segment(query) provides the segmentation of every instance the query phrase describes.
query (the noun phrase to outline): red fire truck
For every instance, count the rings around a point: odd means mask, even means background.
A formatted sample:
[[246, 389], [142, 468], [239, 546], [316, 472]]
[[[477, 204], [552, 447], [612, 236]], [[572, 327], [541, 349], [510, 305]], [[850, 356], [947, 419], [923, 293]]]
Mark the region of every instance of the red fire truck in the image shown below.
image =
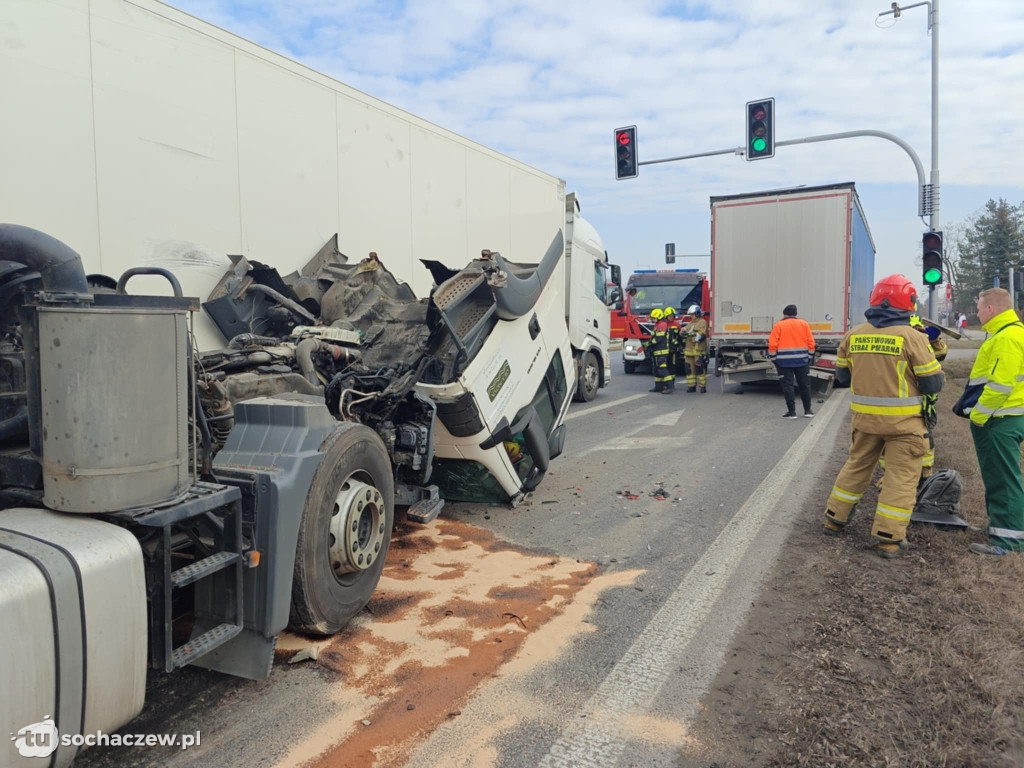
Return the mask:
[[692, 319], [686, 312], [691, 305], [699, 305], [706, 314], [709, 307], [709, 285], [705, 274], [693, 269], [657, 270], [636, 270], [628, 279], [625, 294], [622, 301], [615, 304], [611, 311], [611, 338], [623, 338], [624, 373], [631, 374], [642, 368], [650, 369], [650, 356], [644, 347], [650, 340], [654, 323], [650, 320], [651, 309], [672, 306], [683, 323]]

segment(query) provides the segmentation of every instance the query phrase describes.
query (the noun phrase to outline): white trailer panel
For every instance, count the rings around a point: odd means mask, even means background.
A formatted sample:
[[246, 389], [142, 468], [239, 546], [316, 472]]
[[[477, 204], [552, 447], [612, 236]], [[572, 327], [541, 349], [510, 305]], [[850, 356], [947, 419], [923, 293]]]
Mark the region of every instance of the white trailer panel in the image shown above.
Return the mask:
[[789, 304], [797, 304], [800, 316], [809, 323], [816, 337], [841, 337], [849, 324], [849, 254], [852, 190], [844, 189], [797, 194], [793, 193], [717, 201], [712, 204], [713, 247], [712, 252], [712, 333], [715, 338], [766, 339], [774, 323], [782, 317], [782, 308]]
[[[288, 272], [299, 268], [336, 232], [343, 251], [357, 259], [375, 250], [388, 267], [422, 296], [432, 284], [419, 259], [434, 259], [459, 269], [486, 247], [518, 262], [537, 262], [565, 219], [565, 182], [405, 112], [155, 0], [7, 0], [0, 5], [0, 98], [17, 120], [0, 121], [0, 165], [6, 169], [0, 197], [4, 220], [44, 230], [81, 252], [88, 271], [115, 275], [138, 264], [173, 268], [186, 294], [205, 298], [229, 263], [225, 254], [238, 253]], [[201, 348], [223, 343], [210, 322], [200, 315], [196, 326]], [[166, 291], [161, 281], [141, 277], [131, 290]]]

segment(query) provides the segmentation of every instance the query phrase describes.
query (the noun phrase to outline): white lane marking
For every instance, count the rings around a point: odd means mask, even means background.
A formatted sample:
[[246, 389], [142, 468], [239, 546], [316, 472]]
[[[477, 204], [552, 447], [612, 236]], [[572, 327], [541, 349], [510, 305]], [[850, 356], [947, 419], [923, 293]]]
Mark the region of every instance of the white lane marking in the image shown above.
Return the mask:
[[614, 406], [642, 398], [647, 396], [648, 392], [625, 397], [603, 404], [581, 410], [574, 410], [564, 417], [563, 422], [587, 415], [599, 411], [606, 410]]
[[661, 443], [667, 445], [665, 437], [643, 437], [632, 440], [630, 444], [625, 444], [628, 439], [656, 427], [675, 426], [685, 411], [685, 407], [677, 410], [662, 414], [641, 423], [633, 429], [592, 445], [576, 456], [583, 456], [595, 452], [605, 450], [627, 450]]
[[[540, 768], [613, 768], [629, 745], [630, 736], [622, 725], [629, 716], [649, 713], [662, 687], [677, 669], [680, 657], [708, 619], [716, 601], [744, 560], [747, 551], [757, 538], [759, 532], [826, 429], [804, 428], [792, 446], [738, 511], [595, 691], [580, 712], [566, 717], [567, 725], [540, 763]], [[848, 403], [848, 397], [832, 395], [815, 420], [820, 423], [831, 421], [840, 405]]]

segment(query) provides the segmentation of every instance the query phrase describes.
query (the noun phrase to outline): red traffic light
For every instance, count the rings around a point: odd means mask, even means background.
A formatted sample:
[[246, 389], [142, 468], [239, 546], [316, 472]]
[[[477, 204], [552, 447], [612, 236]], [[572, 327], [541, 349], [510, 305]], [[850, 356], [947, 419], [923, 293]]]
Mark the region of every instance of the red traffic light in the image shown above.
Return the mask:
[[763, 105], [758, 105], [753, 108], [751, 115], [752, 120], [764, 120], [767, 115], [766, 110]]
[[942, 241], [941, 236], [934, 232], [928, 232], [923, 237], [923, 247], [928, 250], [939, 250], [942, 245]]
[[617, 180], [636, 177], [638, 172], [636, 125], [613, 130], [616, 176]]

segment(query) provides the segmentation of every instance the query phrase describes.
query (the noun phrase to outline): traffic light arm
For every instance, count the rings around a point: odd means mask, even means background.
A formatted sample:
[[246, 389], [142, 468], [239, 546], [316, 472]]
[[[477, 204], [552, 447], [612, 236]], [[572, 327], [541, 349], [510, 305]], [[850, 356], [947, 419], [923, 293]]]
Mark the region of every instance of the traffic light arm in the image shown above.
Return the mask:
[[[919, 186], [918, 215], [922, 216], [930, 214], [931, 201], [937, 192], [926, 185], [924, 168], [919, 157], [909, 144], [897, 136], [886, 132], [873, 130], [860, 130], [831, 134], [827, 134], [774, 142], [776, 147], [860, 137], [873, 137], [882, 138], [897, 144], [906, 152], [913, 162], [917, 173]], [[638, 166], [649, 165], [727, 154], [745, 155], [745, 147], [740, 146], [731, 148], [659, 159], [639, 161]]]

